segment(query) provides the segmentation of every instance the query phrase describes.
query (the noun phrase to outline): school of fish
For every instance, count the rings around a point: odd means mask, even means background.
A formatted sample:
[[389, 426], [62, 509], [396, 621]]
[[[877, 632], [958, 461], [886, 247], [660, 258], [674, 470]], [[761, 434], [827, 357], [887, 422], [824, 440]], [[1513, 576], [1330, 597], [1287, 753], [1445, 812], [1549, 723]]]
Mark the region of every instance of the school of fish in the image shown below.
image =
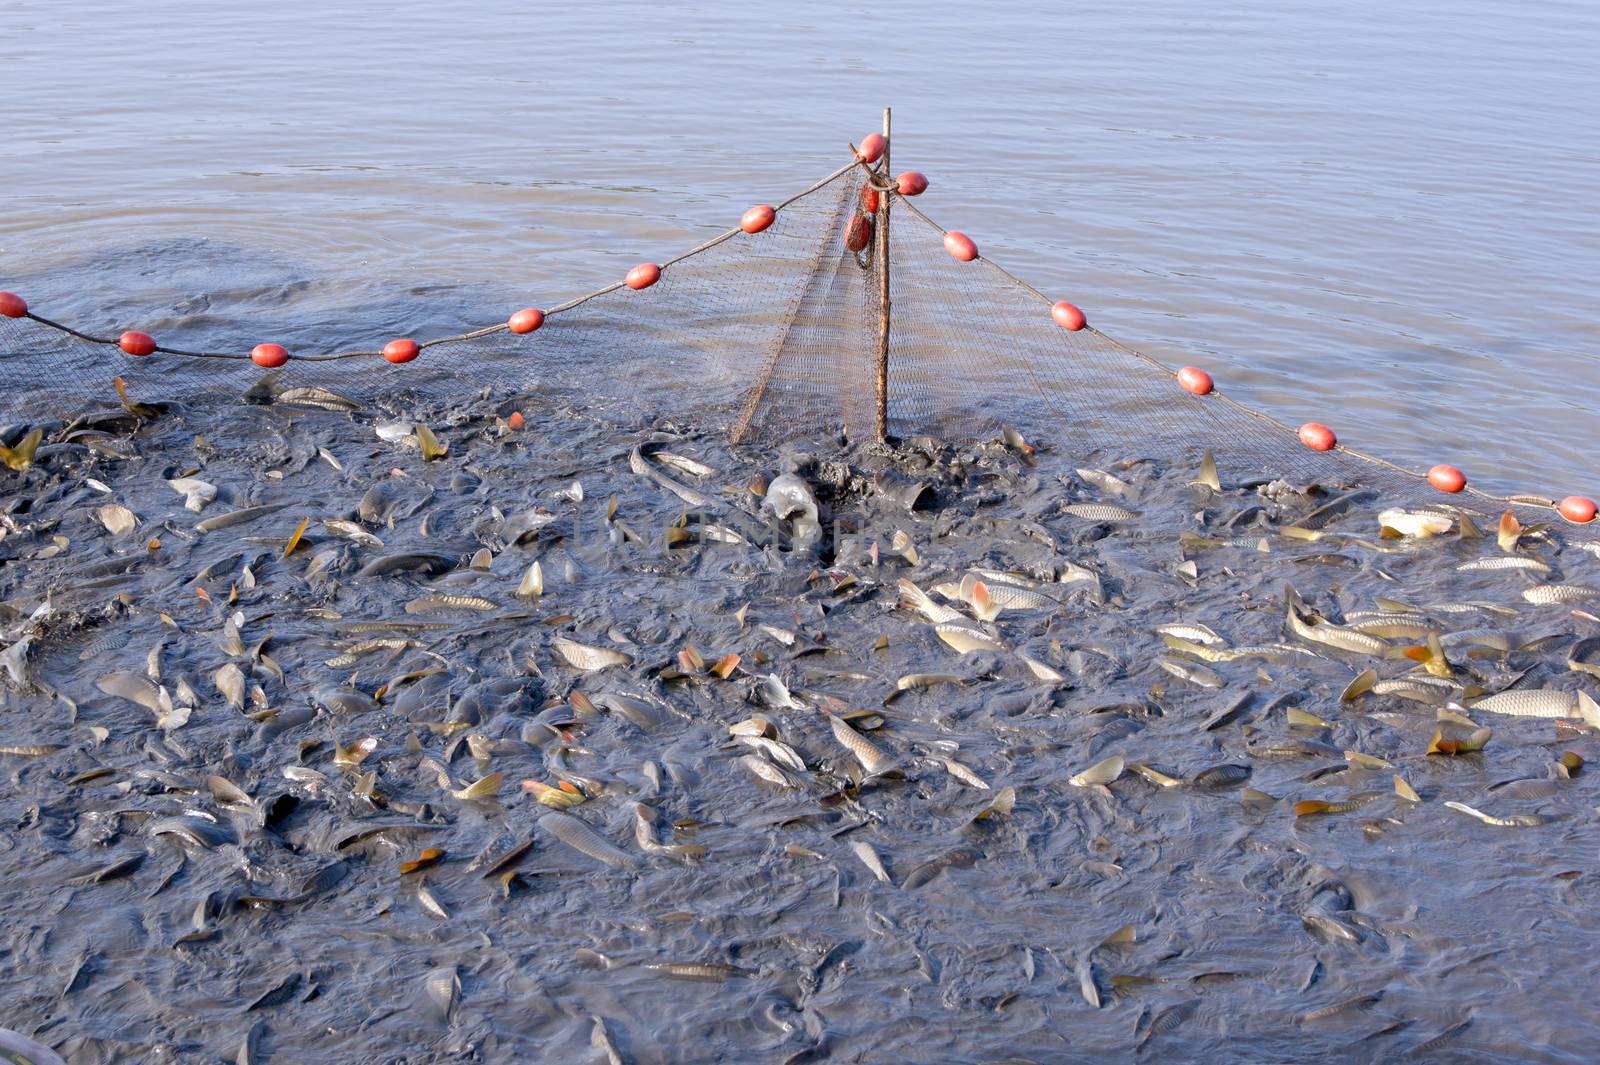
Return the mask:
[[6, 860], [0, 1051], [42, 1062], [757, 1061], [1367, 1060], [1459, 1054], [1476, 1061], [1581, 1061], [1600, 1034], [1589, 978], [1600, 809], [1589, 771], [1600, 717], [1600, 546], [1569, 527], [1237, 468], [1199, 447], [1184, 465], [1072, 450], [1071, 439], [860, 444], [827, 438], [731, 449], [722, 434], [551, 390], [466, 404], [414, 397], [362, 403], [320, 386], [283, 387], [270, 375], [229, 405], [119, 393], [79, 414], [2, 425], [0, 851]]

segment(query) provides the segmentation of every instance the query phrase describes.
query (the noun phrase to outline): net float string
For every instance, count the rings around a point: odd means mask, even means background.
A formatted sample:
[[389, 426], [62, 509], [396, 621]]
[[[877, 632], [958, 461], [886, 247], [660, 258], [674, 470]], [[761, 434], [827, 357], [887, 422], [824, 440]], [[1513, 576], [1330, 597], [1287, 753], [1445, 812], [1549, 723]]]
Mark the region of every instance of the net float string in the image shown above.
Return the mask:
[[[641, 264], [629, 272], [628, 280], [613, 283], [561, 303], [545, 311], [536, 311], [538, 324], [521, 332], [532, 332], [550, 316], [567, 312], [596, 298], [626, 287], [641, 289], [655, 283], [665, 269], [743, 234], [754, 234], [768, 227], [778, 212], [840, 178], [862, 163], [858, 156], [806, 188], [769, 207], [765, 205], [748, 210], [740, 223], [663, 262]], [[160, 345], [143, 332], [129, 331], [118, 337], [96, 336], [32, 312], [22, 298], [8, 292], [0, 292], [0, 316], [24, 318], [90, 343], [119, 348], [130, 355], [142, 356], [157, 353], [187, 357], [263, 363], [257, 356], [263, 346], [276, 349], [278, 345], [258, 345], [254, 353], [187, 350]], [[512, 324], [513, 319], [455, 335], [420, 342], [396, 341], [380, 350], [357, 350], [293, 355], [296, 362], [327, 362], [358, 358], [386, 358], [398, 362], [409, 361], [423, 350], [439, 345], [467, 341], [514, 330]], [[402, 342], [413, 345], [408, 358], [390, 359], [389, 351]]]
[[[943, 237], [948, 251], [960, 261], [979, 261], [1056, 311], [1067, 306], [1076, 317], [1062, 324], [1071, 331], [1081, 329], [1179, 381], [1184, 390], [1196, 396], [1214, 395], [1218, 400], [1280, 432], [1295, 436], [1313, 450], [1334, 450], [1428, 484], [1449, 495], [1464, 492], [1481, 500], [1552, 510], [1574, 524], [1587, 524], [1596, 517], [1594, 501], [1576, 495], [1558, 502], [1545, 497], [1519, 495], [1499, 496], [1468, 485], [1459, 468], [1439, 464], [1424, 474], [1338, 442], [1332, 430], [1314, 422], [1297, 429], [1271, 415], [1240, 402], [1214, 388], [1210, 375], [1190, 366], [1176, 371], [1152, 356], [1086, 323], [1077, 308], [1055, 301], [987, 256], [981, 255], [969, 237], [958, 231], [946, 230], [913, 203], [899, 187], [891, 186], [887, 194], [898, 198], [913, 215]], [[1035, 385], [1046, 391], [1029, 366], [1027, 370]]]
[[[887, 183], [887, 160], [875, 170], [870, 164], [886, 154], [887, 139], [875, 133], [863, 140], [860, 150], [851, 145], [853, 160], [772, 208], [764, 204], [747, 211], [739, 224], [660, 264], [646, 263], [633, 268], [626, 279], [564, 302], [546, 312], [531, 308], [516, 312], [508, 321], [420, 344], [408, 339], [392, 341], [380, 351], [349, 351], [298, 356], [296, 361], [317, 362], [379, 357], [395, 363], [412, 361], [426, 347], [475, 339], [508, 331], [519, 335], [539, 328], [548, 314], [561, 313], [623, 287], [642, 289], [659, 281], [662, 270], [742, 234], [757, 234], [771, 225], [778, 211], [831, 183], [859, 165], [865, 173], [865, 183], [882, 197], [876, 208], [885, 213], [890, 196], [897, 196], [923, 223], [943, 235], [945, 249], [960, 262], [980, 260], [1013, 284], [1049, 305], [1056, 322], [1071, 331], [1084, 330], [1113, 347], [1176, 379], [1182, 388], [1199, 398], [1215, 391], [1210, 375], [1192, 366], [1174, 372], [1161, 361], [1088, 325], [1081, 311], [1070, 303], [1056, 302], [992, 260], [980, 255], [974, 242], [962, 232], [945, 230], [905, 198], [925, 192], [928, 182], [921, 173], [908, 172]], [[1462, 472], [1453, 466], [1437, 465], [1425, 475], [1339, 443], [1332, 429], [1312, 422], [1297, 430], [1270, 415], [1217, 392], [1223, 403], [1279, 433], [1294, 433], [1309, 449], [1338, 451], [1449, 493], [1467, 492], [1480, 499], [1557, 511], [1570, 522], [1586, 525], [1597, 517], [1594, 501], [1573, 495], [1556, 503], [1548, 498], [1523, 495], [1497, 496], [1467, 485]], [[30, 312], [24, 300], [10, 292], [0, 292], [0, 315], [27, 319], [90, 343], [117, 346], [130, 355], [143, 356], [158, 352], [188, 357], [242, 361], [247, 359], [270, 368], [290, 362], [290, 354], [277, 344], [261, 344], [250, 354], [193, 351], [160, 346], [149, 335], [132, 330], [115, 339], [90, 334]], [[885, 431], [887, 374], [880, 376], [880, 434]], [[1024, 364], [1031, 380], [1043, 395], [1052, 391], [1039, 380], [1031, 365]], [[734, 432], [735, 443], [749, 420], [746, 416]]]

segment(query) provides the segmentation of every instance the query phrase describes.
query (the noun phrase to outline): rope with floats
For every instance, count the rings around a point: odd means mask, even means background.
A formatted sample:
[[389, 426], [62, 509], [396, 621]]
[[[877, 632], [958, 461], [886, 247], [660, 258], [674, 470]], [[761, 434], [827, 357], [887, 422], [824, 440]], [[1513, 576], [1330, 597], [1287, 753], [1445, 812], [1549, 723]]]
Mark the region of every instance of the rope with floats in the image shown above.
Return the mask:
[[[947, 252], [959, 262], [981, 262], [1012, 284], [1048, 305], [1054, 322], [1070, 332], [1085, 331], [1172, 378], [1185, 391], [1196, 397], [1210, 397], [1283, 433], [1297, 437], [1304, 446], [1315, 451], [1336, 451], [1430, 485], [1445, 494], [1464, 493], [1485, 501], [1554, 511], [1570, 523], [1584, 525], [1596, 521], [1597, 503], [1587, 497], [1572, 495], [1559, 500], [1525, 495], [1499, 496], [1469, 485], [1464, 473], [1454, 465], [1438, 464], [1424, 474], [1340, 443], [1334, 430], [1318, 422], [1307, 422], [1297, 429], [1280, 420], [1217, 391], [1211, 374], [1192, 365], [1176, 370], [1148, 354], [1088, 324], [1085, 314], [1071, 302], [1055, 300], [978, 251], [975, 242], [963, 232], [945, 229], [905, 198], [926, 190], [926, 179], [919, 173], [907, 173], [896, 179], [894, 194], [915, 217], [940, 234]], [[1048, 391], [1027, 366], [1027, 371], [1041, 391]]]
[[[161, 354], [189, 358], [252, 362], [265, 368], [281, 367], [291, 361], [316, 363], [381, 358], [394, 365], [412, 362], [427, 348], [469, 341], [505, 332], [522, 336], [539, 330], [550, 318], [573, 310], [592, 300], [624, 288], [637, 291], [654, 286], [671, 267], [733, 239], [754, 236], [772, 227], [781, 211], [859, 167], [864, 173], [860, 207], [845, 222], [844, 244], [862, 270], [870, 269], [874, 259], [874, 219], [886, 216], [891, 197], [941, 236], [946, 251], [959, 262], [980, 262], [1049, 307], [1053, 321], [1068, 332], [1084, 331], [1171, 378], [1195, 399], [1212, 398], [1315, 451], [1335, 451], [1430, 485], [1446, 494], [1466, 493], [1481, 500], [1551, 510], [1575, 525], [1595, 522], [1598, 508], [1594, 500], [1574, 494], [1557, 501], [1543, 497], [1494, 495], [1469, 485], [1461, 469], [1441, 463], [1423, 474], [1340, 443], [1333, 428], [1311, 421], [1297, 428], [1217, 391], [1213, 377], [1200, 367], [1188, 366], [1175, 370], [1152, 356], [1093, 327], [1077, 304], [1052, 298], [981, 253], [969, 235], [940, 226], [909, 200], [926, 192], [930, 182], [920, 171], [906, 171], [891, 179], [887, 178], [887, 136], [874, 132], [850, 147], [851, 161], [777, 204], [760, 204], [747, 209], [738, 224], [661, 263], [645, 262], [632, 267], [623, 279], [545, 309], [522, 307], [503, 322], [421, 342], [400, 337], [375, 350], [352, 350], [291, 355], [281, 344], [258, 343], [249, 353], [191, 350], [160, 345], [149, 333], [131, 329], [116, 337], [94, 335], [35, 313], [20, 295], [0, 290], [0, 316], [26, 319], [88, 343], [117, 348], [133, 358]], [[750, 403], [733, 436], [737, 443], [755, 410]], [[1027, 374], [1042, 394], [1049, 394], [1050, 388], [1026, 365]]]

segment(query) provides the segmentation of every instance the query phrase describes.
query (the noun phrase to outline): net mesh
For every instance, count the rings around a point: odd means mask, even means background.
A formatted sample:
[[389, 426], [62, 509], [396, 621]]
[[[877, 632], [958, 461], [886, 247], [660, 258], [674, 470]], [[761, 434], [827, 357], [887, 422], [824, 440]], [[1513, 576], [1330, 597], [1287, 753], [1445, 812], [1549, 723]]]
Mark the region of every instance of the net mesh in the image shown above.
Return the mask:
[[[963, 263], [945, 251], [941, 228], [904, 197], [892, 196], [888, 257], [874, 244], [853, 252], [842, 239], [852, 218], [863, 213], [863, 188], [885, 177], [853, 163], [780, 205], [771, 227], [754, 235], [734, 229], [664, 264], [658, 283], [638, 291], [617, 284], [550, 309], [543, 328], [521, 336], [499, 326], [426, 343], [418, 361], [391, 366], [376, 351], [302, 355], [272, 374], [275, 387], [316, 385], [363, 399], [484, 390], [604, 399], [636, 407], [641, 416], [688, 416], [723, 424], [736, 440], [774, 440], [837, 429], [857, 440], [876, 433], [882, 270], [889, 268], [892, 315], [888, 334], [887, 425], [893, 435], [926, 433], [959, 439], [993, 436], [1008, 424], [1032, 439], [1091, 457], [1193, 461], [1210, 449], [1235, 477], [1253, 474], [1302, 484], [1369, 485], [1400, 502], [1437, 504], [1445, 499], [1420, 474], [1346, 448], [1317, 453], [1300, 445], [1292, 428], [1217, 393], [1199, 398], [1178, 388], [1170, 368], [1091, 327], [1071, 332], [1054, 323], [1047, 298], [985, 258]], [[234, 399], [263, 378], [245, 351], [132, 357], [117, 349], [113, 323], [77, 323], [71, 328], [31, 315], [0, 319], [0, 376], [10, 412], [68, 414], [111, 398], [111, 378], [121, 376], [136, 396]], [[1551, 514], [1548, 496], [1490, 496], [1470, 489], [1449, 501], [1491, 514], [1512, 504]]]

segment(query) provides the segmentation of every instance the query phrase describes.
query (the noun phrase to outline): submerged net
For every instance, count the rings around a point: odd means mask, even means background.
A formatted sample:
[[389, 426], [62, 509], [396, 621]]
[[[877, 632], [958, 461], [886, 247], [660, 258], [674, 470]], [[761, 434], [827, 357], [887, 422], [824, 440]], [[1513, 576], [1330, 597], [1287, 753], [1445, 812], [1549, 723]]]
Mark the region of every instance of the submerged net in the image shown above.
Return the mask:
[[[890, 270], [885, 424], [892, 435], [930, 434], [956, 438], [993, 437], [1007, 424], [1033, 439], [1089, 457], [1194, 461], [1207, 449], [1235, 476], [1379, 489], [1395, 502], [1462, 505], [1489, 514], [1515, 504], [1554, 517], [1555, 501], [1540, 495], [1495, 496], [1470, 487], [1458, 497], [1442, 497], [1421, 474], [1343, 446], [1321, 453], [1300, 445], [1294, 429], [1219, 392], [1197, 397], [1179, 388], [1169, 367], [1092, 327], [1064, 330], [1050, 317], [1051, 300], [985, 257], [962, 262], [945, 251], [942, 229], [890, 186], [884, 167], [854, 161], [781, 204], [769, 229], [751, 234], [736, 227], [665, 263], [657, 283], [637, 291], [619, 283], [548, 309], [543, 327], [519, 336], [500, 324], [424, 343], [416, 361], [391, 366], [377, 350], [317, 354], [298, 352], [269, 378], [273, 387], [322, 386], [354, 399], [489, 390], [511, 393], [606, 398], [632, 404], [647, 415], [690, 415], [725, 425], [733, 440], [774, 440], [835, 428], [859, 441], [877, 432], [882, 270]], [[0, 378], [12, 410], [64, 415], [110, 392], [111, 378], [121, 376], [133, 394], [234, 399], [264, 377], [245, 349], [196, 353], [173, 341], [146, 358], [120, 351], [111, 323], [63, 325], [31, 312], [0, 319]], [[889, 220], [888, 255], [875, 240], [854, 252], [841, 239], [862, 208], [867, 185], [885, 190], [876, 224]]]

